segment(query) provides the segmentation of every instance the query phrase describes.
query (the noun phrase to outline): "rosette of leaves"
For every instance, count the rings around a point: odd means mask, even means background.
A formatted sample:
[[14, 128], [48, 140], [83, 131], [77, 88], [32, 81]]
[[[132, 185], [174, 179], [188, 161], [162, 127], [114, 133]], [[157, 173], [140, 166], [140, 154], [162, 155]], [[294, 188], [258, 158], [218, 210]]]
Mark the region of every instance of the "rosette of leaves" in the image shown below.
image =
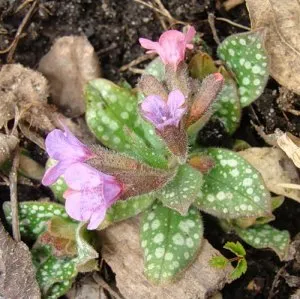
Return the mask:
[[[203, 149], [179, 158], [175, 157], [174, 150], [162, 135], [157, 134], [155, 128], [141, 117], [138, 109], [140, 101], [153, 91], [164, 92], [162, 88], [179, 89], [189, 97], [189, 85], [191, 81], [187, 76], [186, 65], [180, 66], [176, 77], [155, 60], [156, 65], [149, 66], [146, 71], [153, 76], [141, 78], [139, 91], [119, 86], [105, 79], [95, 79], [86, 86], [85, 94], [87, 103], [86, 118], [88, 126], [101, 143], [110, 149], [119, 152], [120, 161], [129, 156], [139, 163], [149, 166], [156, 175], [160, 172], [172, 173], [164, 183], [141, 194], [116, 203], [108, 210], [105, 220], [98, 229], [102, 229], [113, 223], [129, 218], [142, 212], [141, 231], [141, 246], [144, 252], [145, 274], [150, 281], [160, 284], [176, 279], [190, 265], [200, 250], [203, 237], [203, 225], [199, 209], [222, 219], [234, 220], [245, 217], [268, 217], [272, 214], [270, 196], [261, 176], [247, 161], [234, 152], [218, 148]], [[225, 86], [220, 95], [223, 99], [214, 102], [219, 112], [215, 115], [222, 119], [231, 133], [236, 129], [240, 115], [240, 97], [236, 77], [223, 67], [221, 71], [226, 81]], [[195, 134], [213, 113], [204, 113], [190, 132], [186, 126], [185, 131], [191, 142]], [[252, 41], [254, 50], [261, 39], [260, 35], [255, 42], [245, 34], [247, 48], [249, 46], [248, 41]], [[228, 119], [226, 110], [231, 116], [235, 115], [236, 119]], [[245, 45], [241, 41], [239, 51], [243, 51]], [[180, 143], [181, 138], [175, 139], [173, 146]], [[136, 167], [136, 173], [142, 168], [146, 166]], [[124, 163], [130, 168], [134, 164]], [[184, 150], [189, 151], [187, 142]], [[215, 101], [211, 97], [209, 104]], [[254, 52], [249, 56], [259, 54]], [[147, 84], [151, 79], [152, 85]], [[234, 99], [230, 98], [234, 92]], [[114, 175], [119, 173], [115, 170]]]
[[[22, 239], [35, 242], [31, 251], [33, 261], [36, 268], [36, 277], [44, 298], [56, 299], [65, 294], [71, 287], [74, 280], [79, 272], [88, 272], [98, 269], [98, 254], [94, 247], [95, 238], [93, 232], [86, 230], [85, 224], [77, 222], [69, 218], [65, 211], [64, 206], [51, 202], [41, 202], [33, 201], [19, 203], [19, 225]], [[6, 220], [11, 224], [11, 208], [9, 202], [5, 202], [3, 206]]]

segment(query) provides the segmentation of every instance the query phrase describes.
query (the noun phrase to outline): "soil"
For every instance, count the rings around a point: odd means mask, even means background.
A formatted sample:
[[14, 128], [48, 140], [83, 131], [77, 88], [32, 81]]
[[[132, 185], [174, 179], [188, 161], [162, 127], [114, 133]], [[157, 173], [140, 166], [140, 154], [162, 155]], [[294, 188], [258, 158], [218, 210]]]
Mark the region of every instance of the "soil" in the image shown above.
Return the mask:
[[[122, 79], [134, 85], [139, 77], [131, 72], [119, 73], [119, 68], [145, 53], [137, 43], [140, 36], [152, 39], [157, 39], [163, 30], [159, 16], [150, 9], [132, 0], [66, 0], [54, 1], [40, 0], [37, 8], [24, 30], [15, 52], [14, 61], [35, 69], [40, 59], [50, 48], [56, 38], [66, 35], [86, 35], [94, 47], [102, 66], [103, 77], [116, 82]], [[252, 146], [263, 145], [263, 141], [257, 134], [250, 121], [265, 126], [266, 133], [272, 133], [277, 126], [299, 136], [300, 122], [296, 116], [282, 111], [276, 100], [279, 94], [279, 87], [275, 81], [270, 80], [264, 94], [250, 107], [244, 110], [240, 128], [233, 137], [226, 135], [221, 123], [211, 122], [204, 128], [199, 137], [199, 142], [204, 145], [222, 146], [230, 148], [234, 138], [244, 139]], [[256, 250], [246, 245], [249, 270], [241, 279], [225, 287], [222, 292], [225, 299], [256, 298], [289, 298], [294, 290], [288, 286], [281, 277], [274, 291], [274, 297], [270, 292], [275, 275], [283, 265], [273, 252], [265, 250]], [[246, 26], [250, 25], [245, 5], [240, 5], [228, 12], [224, 11], [221, 7], [221, 0], [164, 0], [163, 3], [174, 18], [191, 23], [203, 34], [202, 38], [215, 56], [216, 46], [207, 20], [208, 12]], [[20, 24], [28, 11], [30, 4], [15, 14], [16, 10], [23, 1], [7, 0], [0, 0], [0, 49], [5, 49], [12, 42]], [[293, 238], [300, 229], [300, 205], [287, 199], [282, 207], [276, 212], [276, 219], [272, 224], [276, 227], [289, 230]], [[204, 219], [206, 225], [205, 236], [211, 243], [215, 247], [223, 252], [222, 247], [226, 241], [233, 241], [238, 238], [232, 234], [225, 234], [218, 226], [213, 217], [205, 215]], [[46, 188], [33, 186], [19, 188], [19, 200], [31, 200], [50, 195]], [[223, 22], [216, 21], [216, 29], [221, 40], [232, 34], [243, 30]], [[29, 143], [28, 147], [38, 160], [44, 162], [45, 158], [38, 153], [33, 145]], [[6, 201], [9, 197], [8, 188], [0, 187], [0, 198]], [[7, 56], [4, 54], [0, 56], [0, 63], [6, 63]], [[288, 268], [290, 274], [296, 275], [300, 273]], [[112, 279], [112, 275], [105, 275], [108, 280]]]

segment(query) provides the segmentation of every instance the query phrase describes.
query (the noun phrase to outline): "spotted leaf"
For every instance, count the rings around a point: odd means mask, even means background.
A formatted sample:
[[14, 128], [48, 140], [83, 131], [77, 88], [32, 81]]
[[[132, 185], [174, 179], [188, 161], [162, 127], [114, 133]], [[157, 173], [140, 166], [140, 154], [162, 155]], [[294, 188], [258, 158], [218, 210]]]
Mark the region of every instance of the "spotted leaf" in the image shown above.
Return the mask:
[[159, 57], [157, 57], [147, 65], [145, 69], [145, 73], [146, 73], [153, 76], [159, 80], [159, 81], [163, 81], [165, 77], [165, 66]]
[[77, 248], [77, 255], [76, 259], [72, 260], [76, 263], [76, 269], [80, 272], [89, 272], [94, 270], [98, 270], [98, 263], [97, 259], [99, 256], [97, 252], [94, 248], [93, 245], [94, 241], [96, 238], [95, 232], [93, 231], [88, 231], [86, 228], [86, 223], [80, 223], [77, 228], [76, 233], [76, 237], [75, 237]]
[[218, 70], [224, 75], [225, 81], [223, 87], [217, 99], [214, 104], [214, 108], [215, 112], [214, 115], [218, 117], [223, 123], [226, 130], [231, 134], [238, 128], [240, 122], [241, 114], [241, 106], [237, 88], [235, 81], [231, 78], [225, 69], [222, 68]]
[[[65, 201], [64, 197], [63, 196], [64, 193], [68, 188], [64, 180], [63, 176], [60, 176], [57, 181], [53, 184], [49, 186], [53, 193], [56, 199], [60, 202], [64, 203]], [[46, 164], [46, 169], [47, 169], [56, 164], [58, 162], [52, 159], [48, 159], [47, 163]]]
[[52, 255], [47, 258], [47, 260], [38, 266], [36, 276], [38, 282], [40, 286], [41, 291], [45, 298], [58, 298], [66, 293], [71, 286], [73, 280], [77, 275], [77, 271], [74, 263], [71, 259], [67, 258], [62, 259], [54, 257]]
[[120, 200], [115, 203], [111, 208], [107, 210], [106, 216], [104, 221], [103, 221], [98, 229], [103, 229], [107, 227], [111, 224], [136, 216], [137, 215], [151, 206], [155, 199], [154, 197], [147, 194], [146, 195], [138, 196], [130, 198], [126, 200]]
[[204, 182], [202, 188], [202, 194], [196, 199], [195, 203], [201, 210], [221, 218], [232, 218], [247, 217], [271, 215], [271, 206], [270, 195], [264, 184], [263, 180], [258, 171], [254, 168], [245, 160], [236, 153], [228, 150], [213, 148], [209, 148], [200, 154], [206, 154], [214, 160], [215, 166], [203, 176]]
[[190, 72], [192, 77], [197, 79], [202, 80], [209, 75], [213, 73], [220, 72], [223, 76], [225, 80], [223, 87], [216, 100], [213, 105], [214, 115], [220, 119], [223, 123], [225, 128], [229, 133], [233, 133], [236, 129], [238, 127], [241, 116], [241, 108], [239, 96], [236, 84], [233, 79], [226, 70], [222, 67], [218, 69], [215, 65], [214, 61], [211, 56], [206, 53], [197, 53], [192, 59], [189, 65]]
[[152, 126], [144, 121], [138, 113], [138, 106], [137, 94], [126, 88], [120, 87], [105, 79], [98, 79], [90, 81], [85, 90], [85, 95], [87, 103], [86, 116], [87, 124], [94, 135], [106, 146], [110, 148], [121, 152], [125, 152], [147, 163], [152, 166], [160, 168], [167, 168], [167, 162], [166, 156], [168, 152], [162, 140], [157, 137]]
[[256, 226], [245, 229], [235, 228], [238, 235], [248, 244], [255, 248], [261, 249], [264, 248], [269, 248], [273, 249], [282, 261], [286, 257], [289, 246], [290, 240], [289, 232], [285, 230], [281, 231], [267, 224], [263, 225]]
[[242, 107], [248, 106], [261, 95], [267, 82], [269, 74], [268, 69], [268, 59], [264, 44], [265, 31], [261, 30], [259, 30], [233, 35], [232, 35], [224, 40], [218, 47], [218, 55], [225, 63], [228, 68], [235, 74], [239, 89], [240, 98]]
[[[71, 220], [66, 213], [64, 206], [51, 202], [45, 202], [30, 201], [19, 203], [19, 225], [21, 234], [23, 237], [35, 240], [41, 233], [45, 231], [47, 223], [53, 216], [59, 216], [63, 218]], [[3, 209], [5, 214], [6, 219], [11, 225], [11, 207], [10, 202], [5, 202], [3, 205]]]
[[185, 269], [189, 266], [198, 253], [203, 235], [203, 226], [199, 212], [195, 208], [191, 208], [186, 216], [181, 215], [175, 211], [163, 206], [160, 203], [155, 205], [145, 213], [142, 221], [141, 236], [141, 245], [144, 251], [145, 274], [149, 280], [156, 284], [160, 284], [172, 280]]
[[190, 206], [194, 201], [201, 190], [202, 182], [202, 176], [201, 172], [187, 165], [182, 165], [178, 167], [178, 171], [174, 179], [169, 183], [161, 190], [155, 193], [155, 196], [166, 206], [179, 212], [180, 214], [184, 215], [187, 213]]

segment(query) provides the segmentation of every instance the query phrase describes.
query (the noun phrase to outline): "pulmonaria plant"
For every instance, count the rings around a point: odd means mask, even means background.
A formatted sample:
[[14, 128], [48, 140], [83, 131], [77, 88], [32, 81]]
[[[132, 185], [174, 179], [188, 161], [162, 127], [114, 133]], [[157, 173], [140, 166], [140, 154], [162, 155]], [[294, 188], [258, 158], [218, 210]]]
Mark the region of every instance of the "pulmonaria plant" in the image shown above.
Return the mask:
[[[153, 63], [160, 68], [158, 73], [150, 66], [139, 81], [136, 89], [119, 86], [105, 79], [96, 79], [89, 82], [85, 90], [86, 104], [86, 119], [89, 129], [105, 147], [98, 145], [88, 147], [82, 143], [66, 129], [52, 131], [46, 138], [46, 149], [52, 161], [42, 181], [44, 185], [49, 185], [57, 196], [64, 195], [66, 213], [75, 221], [67, 225], [72, 227], [76, 221], [84, 222], [80, 227], [84, 227], [86, 222], [89, 230], [100, 229], [142, 213], [141, 230], [141, 246], [144, 252], [145, 274], [149, 280], [158, 284], [171, 281], [190, 265], [199, 253], [203, 238], [203, 226], [200, 210], [219, 218], [223, 228], [234, 231], [247, 243], [257, 248], [271, 247], [283, 259], [289, 243], [288, 233], [279, 231], [267, 224], [274, 219], [272, 212], [278, 205], [274, 206], [273, 202], [260, 174], [236, 152], [220, 148], [201, 148], [196, 141], [197, 134], [210, 118], [218, 118], [229, 133], [233, 133], [239, 122], [242, 107], [252, 102], [261, 94], [268, 75], [262, 32], [257, 31], [229, 37], [218, 48], [219, 57], [224, 60], [224, 65], [218, 68], [209, 54], [197, 53], [186, 63], [186, 52], [193, 49], [192, 41], [195, 34], [194, 27], [188, 27], [186, 33], [172, 30], [163, 33], [157, 43], [141, 37], [140, 42], [143, 47], [160, 55]], [[20, 222], [24, 232], [30, 232], [36, 239], [39, 233], [45, 233], [46, 219], [41, 223], [31, 222], [28, 229], [28, 221]], [[55, 219], [55, 227], [65, 228], [66, 224], [58, 226]], [[50, 209], [44, 216], [52, 215]], [[78, 264], [78, 258], [75, 259], [73, 266]], [[24, 215], [31, 209], [25, 208]], [[8, 221], [12, 216], [8, 213]]]

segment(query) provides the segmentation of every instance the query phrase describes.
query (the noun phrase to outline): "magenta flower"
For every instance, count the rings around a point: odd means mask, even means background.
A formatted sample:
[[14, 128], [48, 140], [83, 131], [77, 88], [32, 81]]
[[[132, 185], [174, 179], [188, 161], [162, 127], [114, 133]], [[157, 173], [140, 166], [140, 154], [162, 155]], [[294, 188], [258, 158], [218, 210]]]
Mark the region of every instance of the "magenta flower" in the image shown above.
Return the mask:
[[73, 164], [79, 162], [83, 162], [94, 156], [94, 155], [88, 147], [82, 143], [64, 126], [64, 131], [56, 129], [49, 133], [45, 140], [46, 150], [49, 156], [53, 159], [59, 161], [56, 165], [48, 169], [45, 174], [42, 180], [42, 184], [46, 186], [53, 184], [59, 177], [59, 176], [63, 175], [67, 168]]
[[186, 107], [182, 107], [185, 102], [185, 98], [180, 90], [173, 90], [168, 96], [167, 102], [163, 100], [160, 96], [156, 95], [151, 95], [145, 98], [140, 107], [142, 116], [153, 124], [158, 131], [162, 131], [165, 127], [169, 126], [173, 126], [178, 127], [181, 120], [186, 111]]
[[194, 48], [191, 42], [194, 37], [196, 33], [194, 27], [190, 26], [185, 34], [179, 31], [175, 30], [170, 30], [163, 33], [160, 37], [158, 42], [154, 42], [148, 39], [140, 38], [139, 41], [142, 47], [148, 50], [147, 53], [157, 53], [160, 57], [165, 65], [169, 64], [176, 70], [179, 63], [184, 60], [186, 48], [190, 49]]
[[64, 178], [69, 188], [64, 194], [64, 198], [66, 199], [65, 207], [69, 216], [78, 221], [90, 221], [87, 228], [91, 230], [96, 229], [104, 219], [106, 214], [106, 210], [119, 198], [122, 192], [122, 185], [113, 176], [107, 175], [84, 163], [75, 163], [67, 169], [64, 175]]

